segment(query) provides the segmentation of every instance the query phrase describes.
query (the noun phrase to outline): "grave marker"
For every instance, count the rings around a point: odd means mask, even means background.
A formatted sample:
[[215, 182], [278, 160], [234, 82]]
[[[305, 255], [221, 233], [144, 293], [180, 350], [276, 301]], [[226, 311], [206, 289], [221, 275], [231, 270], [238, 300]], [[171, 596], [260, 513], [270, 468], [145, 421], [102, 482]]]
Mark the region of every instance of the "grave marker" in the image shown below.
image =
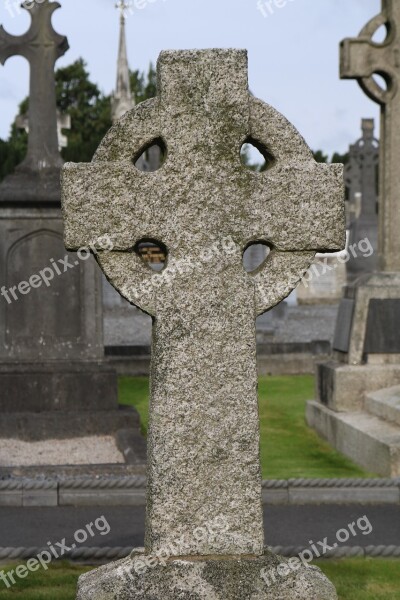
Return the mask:
[[[285, 298], [312, 262], [317, 250], [340, 250], [345, 243], [342, 166], [317, 165], [303, 139], [280, 114], [248, 93], [247, 52], [232, 50], [162, 52], [158, 65], [159, 97], [141, 104], [116, 123], [100, 146], [91, 164], [66, 164], [63, 171], [63, 204], [66, 246], [72, 250], [108, 231], [115, 249], [106, 254], [99, 243], [97, 260], [111, 283], [124, 297], [154, 317], [150, 416], [148, 446], [148, 488], [145, 554], [136, 553], [123, 564], [131, 570], [132, 580], [124, 581], [121, 566], [98, 571], [81, 581], [79, 598], [109, 598], [118, 590], [118, 598], [176, 598], [179, 590], [194, 593], [199, 598], [248, 599], [256, 592], [267, 598], [309, 598], [310, 589], [322, 599], [336, 598], [332, 585], [317, 572], [301, 570], [278, 587], [279, 596], [271, 595], [260, 576], [260, 569], [277, 559], [264, 552], [258, 417], [255, 318]], [[134, 167], [135, 157], [153, 140], [162, 138], [167, 150], [166, 161], [156, 173], [144, 173]], [[240, 157], [241, 144], [254, 138], [272, 158], [270, 170], [257, 174], [243, 166]], [[132, 249], [145, 238], [166, 246], [169, 256], [164, 271], [156, 274]], [[249, 242], [258, 240], [269, 244], [272, 249], [261, 269], [249, 275], [243, 267], [242, 255]], [[165, 568], [159, 565], [142, 576], [137, 571], [138, 561], [161, 554], [178, 539], [185, 539], [184, 556], [173, 556]], [[213, 536], [197, 536], [195, 532], [223, 517], [226, 528]]]

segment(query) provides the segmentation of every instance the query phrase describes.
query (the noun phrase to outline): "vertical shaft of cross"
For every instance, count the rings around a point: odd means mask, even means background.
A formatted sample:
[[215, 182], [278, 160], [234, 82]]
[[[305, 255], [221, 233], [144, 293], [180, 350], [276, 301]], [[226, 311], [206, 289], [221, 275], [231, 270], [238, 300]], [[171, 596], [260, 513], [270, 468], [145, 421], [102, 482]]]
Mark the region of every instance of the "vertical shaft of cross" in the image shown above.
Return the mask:
[[[164, 550], [183, 536], [187, 555], [221, 555], [259, 554], [263, 552], [263, 523], [261, 505], [261, 478], [259, 460], [259, 434], [256, 359], [254, 294], [243, 272], [239, 250], [233, 255], [219, 259], [220, 265], [212, 263], [173, 282], [181, 291], [165, 286], [163, 306], [155, 321], [152, 354], [152, 395], [149, 433], [148, 480], [148, 498], [146, 533], [146, 549], [151, 555]], [[198, 538], [197, 533], [222, 518], [225, 527], [214, 538], [208, 533]], [[195, 304], [185, 301], [190, 297], [197, 297]], [[202, 290], [207, 280], [209, 296]]]
[[60, 5], [56, 2], [46, 1], [40, 4], [35, 3], [29, 11], [32, 19], [31, 27], [27, 33], [21, 36], [12, 36], [0, 27], [0, 60], [3, 65], [9, 57], [16, 55], [24, 56], [30, 64], [29, 125], [29, 135], [27, 155], [21, 166], [34, 171], [40, 171], [44, 169], [61, 167], [63, 161], [59, 153], [57, 129], [56, 94], [54, 76], [54, 67], [56, 62], [68, 49], [68, 42], [66, 37], [58, 35], [53, 29], [51, 20], [52, 14]]
[[360, 216], [372, 218], [376, 216], [377, 209], [376, 202], [376, 184], [377, 176], [376, 172], [377, 166], [377, 155], [378, 151], [377, 146], [378, 142], [374, 137], [374, 119], [362, 119], [362, 130], [363, 134], [362, 141], [362, 149], [358, 147], [358, 156], [362, 153], [362, 157], [361, 171], [362, 186], [361, 191], [362, 195], [361, 214]]
[[[46, 76], [54, 71], [54, 60], [50, 47], [44, 47], [41, 53], [40, 45], [31, 50], [30, 66], [31, 66], [29, 103], [29, 129], [28, 150], [25, 165], [37, 170], [59, 164], [59, 159], [57, 133], [56, 98], [54, 82], [46, 81]], [[45, 44], [44, 35], [40, 43]], [[44, 112], [44, 107], [48, 108], [48, 112]]]
[[381, 259], [381, 266], [384, 271], [393, 272], [400, 271], [400, 182], [399, 174], [400, 156], [400, 147], [398, 141], [398, 129], [400, 125], [400, 89], [393, 100], [382, 106], [381, 115], [381, 139], [380, 162], [380, 179], [379, 186], [380, 190], [379, 227], [379, 244]]

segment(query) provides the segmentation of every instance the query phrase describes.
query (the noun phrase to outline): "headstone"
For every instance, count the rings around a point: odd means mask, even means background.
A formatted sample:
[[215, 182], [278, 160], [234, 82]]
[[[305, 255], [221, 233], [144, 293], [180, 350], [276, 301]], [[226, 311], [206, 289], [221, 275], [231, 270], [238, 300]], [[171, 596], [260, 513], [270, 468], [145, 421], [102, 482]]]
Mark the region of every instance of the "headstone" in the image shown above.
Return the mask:
[[[97, 259], [108, 279], [123, 296], [153, 317], [152, 375], [148, 448], [148, 488], [145, 551], [134, 551], [128, 559], [93, 572], [80, 579], [78, 599], [170, 599], [195, 597], [200, 599], [297, 598], [336, 599], [334, 588], [317, 569], [300, 569], [269, 589], [260, 573], [282, 561], [264, 549], [259, 448], [255, 319], [288, 295], [314, 259], [316, 250], [341, 250], [345, 239], [342, 166], [318, 165], [300, 135], [279, 113], [248, 93], [247, 52], [238, 50], [164, 51], [158, 61], [159, 96], [125, 115], [108, 133], [91, 164], [65, 164], [62, 180], [66, 247], [72, 250], [107, 233], [113, 238], [114, 250], [106, 253], [100, 241], [96, 245]], [[132, 159], [150, 140], [161, 137], [167, 148], [167, 160], [157, 172], [144, 174], [134, 167]], [[241, 165], [240, 145], [251, 136], [275, 158], [270, 170], [258, 174]], [[145, 238], [155, 240], [168, 249], [167, 265], [161, 273], [153, 272], [132, 249]], [[260, 240], [273, 247], [263, 268], [249, 275], [242, 263], [243, 251], [252, 240]], [[169, 562], [158, 560], [165, 554]], [[176, 539], [184, 543], [176, 548]]]
[[299, 306], [315, 305], [313, 306], [330, 305], [338, 305], [343, 293], [343, 289], [347, 282], [346, 271], [346, 262], [343, 257], [343, 253], [333, 254], [320, 253], [296, 289], [296, 295]]
[[[68, 145], [68, 138], [63, 132], [64, 129], [71, 129], [71, 118], [69, 114], [64, 113], [64, 114], [57, 110], [57, 125], [58, 147], [60, 152], [62, 148], [66, 148]], [[27, 133], [29, 133], [29, 119], [27, 115], [18, 115], [15, 120], [15, 124], [19, 129], [23, 129]]]
[[73, 256], [65, 252], [59, 183], [62, 160], [58, 150], [54, 71], [55, 60], [68, 49], [67, 39], [53, 32], [51, 15], [60, 4], [46, 0], [30, 8], [32, 24], [28, 33], [15, 39], [0, 28], [0, 61], [19, 53], [27, 58], [31, 68], [31, 80], [29, 104], [29, 137], [27, 157], [17, 171], [0, 185], [0, 436], [31, 440], [80, 436], [101, 433], [111, 433], [131, 427], [138, 429], [138, 413], [118, 408], [116, 372], [104, 362], [100, 271], [88, 250]]
[[[358, 38], [344, 40], [341, 45], [341, 78], [356, 79], [365, 93], [381, 106], [381, 129], [379, 175], [379, 238], [378, 242], [380, 271], [362, 276], [347, 287], [339, 310], [334, 343], [334, 355], [329, 363], [320, 365], [318, 369], [319, 391], [318, 402], [309, 403], [308, 422], [341, 451], [370, 471], [386, 476], [398, 476], [400, 472], [400, 431], [376, 416], [361, 413], [367, 405], [366, 395], [379, 389], [400, 384], [400, 338], [399, 334], [400, 296], [400, 181], [398, 174], [400, 159], [400, 140], [394, 133], [400, 126], [400, 94], [399, 90], [400, 40], [398, 33], [400, 25], [400, 2], [389, 0], [383, 0], [381, 13], [370, 21], [362, 30]], [[387, 30], [387, 38], [379, 44], [373, 40], [375, 32], [383, 25]], [[374, 213], [374, 203], [371, 198], [364, 206], [368, 215]], [[386, 90], [373, 77], [378, 72], [386, 83]]]
[[[378, 197], [377, 193], [379, 157], [379, 142], [374, 136], [374, 119], [362, 119], [362, 136], [356, 143], [351, 145], [349, 151], [349, 161], [345, 168], [345, 182], [349, 195], [348, 201], [349, 209], [348, 225], [349, 233], [349, 248], [355, 248], [354, 252], [350, 250], [347, 265], [347, 277], [350, 283], [363, 274], [370, 273], [378, 269]], [[373, 252], [368, 256], [363, 255], [359, 250], [360, 241], [368, 240]]]

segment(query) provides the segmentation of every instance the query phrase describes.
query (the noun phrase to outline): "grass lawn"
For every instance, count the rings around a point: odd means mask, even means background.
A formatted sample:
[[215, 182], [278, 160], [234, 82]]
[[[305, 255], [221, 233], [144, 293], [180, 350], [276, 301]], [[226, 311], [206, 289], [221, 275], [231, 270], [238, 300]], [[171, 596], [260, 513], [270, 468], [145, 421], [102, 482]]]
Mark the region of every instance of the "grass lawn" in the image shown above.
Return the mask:
[[[40, 570], [36, 572], [29, 573], [27, 577], [23, 579], [16, 578], [16, 584], [7, 589], [4, 582], [0, 580], [0, 599], [20, 598], [22, 600], [75, 600], [77, 580], [81, 574], [92, 569], [94, 567], [84, 567], [65, 562], [62, 562], [51, 565], [48, 571]], [[7, 568], [1, 567], [0, 569], [7, 571], [15, 568], [16, 564]]]
[[339, 596], [339, 600], [399, 600], [400, 596], [400, 561], [396, 559], [346, 559], [342, 560], [326, 560], [316, 564], [321, 568], [328, 577], [335, 585]]
[[[332, 561], [328, 560], [317, 563], [336, 586], [340, 600], [400, 600], [400, 582], [399, 575], [400, 561], [395, 559], [345, 559], [338, 561]], [[15, 586], [8, 589], [0, 580], [0, 600], [12, 597], [26, 600], [75, 600], [76, 584], [79, 575], [92, 569], [63, 562], [51, 566], [49, 570], [30, 573], [26, 579], [18, 580]]]
[[[315, 432], [306, 426], [304, 418], [306, 401], [314, 397], [314, 377], [307, 375], [287, 376], [259, 377], [259, 398], [262, 472], [263, 478], [282, 479], [302, 477], [310, 478], [365, 477], [373, 475], [364, 471], [319, 438]], [[148, 424], [148, 379], [144, 377], [121, 377], [119, 381], [119, 397], [121, 403], [135, 406], [141, 417], [143, 432], [146, 433]]]

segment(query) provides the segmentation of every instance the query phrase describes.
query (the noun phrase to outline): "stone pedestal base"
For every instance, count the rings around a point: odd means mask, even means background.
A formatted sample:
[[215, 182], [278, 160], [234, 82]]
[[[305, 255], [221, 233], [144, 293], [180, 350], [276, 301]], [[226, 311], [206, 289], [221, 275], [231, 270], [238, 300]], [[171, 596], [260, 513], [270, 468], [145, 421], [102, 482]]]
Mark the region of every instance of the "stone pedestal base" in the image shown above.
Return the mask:
[[119, 407], [117, 395], [117, 378], [115, 370], [101, 361], [59, 362], [49, 363], [4, 363], [0, 365], [0, 438], [16, 438], [27, 441], [68, 438], [92, 435], [114, 434], [120, 430], [133, 429], [140, 437], [140, 425], [138, 412], [130, 407]]
[[117, 376], [114, 369], [102, 361], [94, 361], [64, 362], [60, 361], [37, 363], [20, 361], [0, 364], [0, 405], [1, 413], [56, 411], [79, 411], [110, 410], [117, 408]]
[[314, 429], [337, 450], [345, 455], [372, 474], [387, 478], [394, 477], [400, 477], [400, 427], [366, 411], [352, 412], [336, 412], [316, 402], [308, 402], [306, 412], [306, 420], [308, 425]]
[[313, 428], [337, 450], [371, 473], [386, 477], [400, 477], [400, 364], [378, 364], [348, 365], [333, 361], [317, 365], [317, 401], [308, 402], [306, 413], [306, 419], [309, 426]]
[[335, 411], [344, 412], [359, 411], [363, 410], [365, 394], [380, 389], [400, 385], [400, 364], [369, 364], [354, 366], [332, 360], [317, 365], [317, 381], [316, 398], [323, 405]]
[[78, 585], [77, 600], [178, 600], [287, 600], [337, 600], [337, 595], [334, 587], [317, 567], [304, 567], [298, 560], [291, 569], [288, 560], [268, 552], [259, 557], [222, 557], [170, 559], [160, 563], [157, 558], [150, 559], [139, 551], [134, 551], [130, 558], [107, 565], [81, 576]]

